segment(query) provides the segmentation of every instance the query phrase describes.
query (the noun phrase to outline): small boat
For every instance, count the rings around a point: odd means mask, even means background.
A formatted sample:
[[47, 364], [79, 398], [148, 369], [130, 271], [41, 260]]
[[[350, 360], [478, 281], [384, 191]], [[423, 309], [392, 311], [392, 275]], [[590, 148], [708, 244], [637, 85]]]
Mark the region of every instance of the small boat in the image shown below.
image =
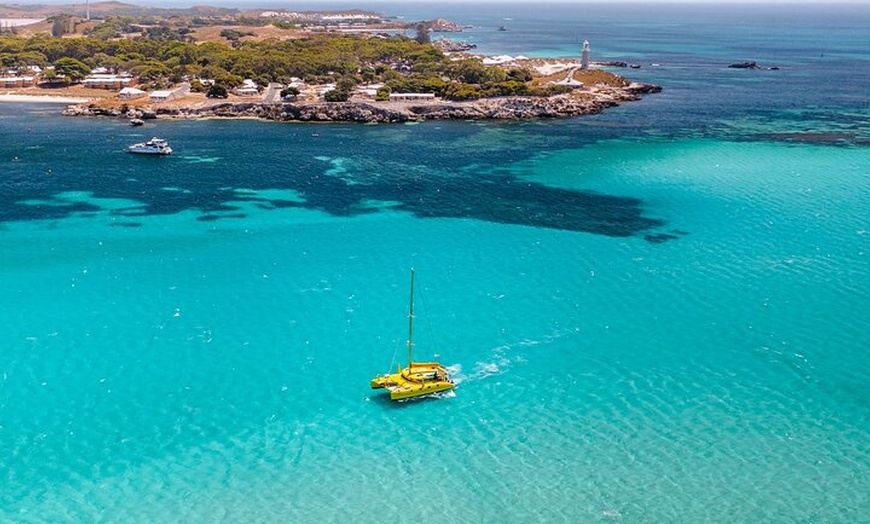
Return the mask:
[[502, 32], [507, 31], [507, 27], [503, 25], [498, 28], [499, 29], [497, 30]]
[[454, 389], [455, 385], [446, 368], [438, 362], [413, 362], [413, 327], [414, 283], [415, 273], [412, 267], [410, 281], [409, 332], [407, 343], [408, 357], [408, 366], [404, 368], [399, 367], [396, 373], [389, 373], [377, 376], [371, 380], [371, 389], [378, 389], [384, 388], [390, 391], [390, 400], [402, 400], [410, 398], [426, 396]]
[[138, 118], [134, 118], [130, 120], [130, 124], [133, 126], [140, 126], [145, 124], [144, 120]]
[[138, 143], [128, 146], [127, 150], [129, 153], [144, 154], [151, 154], [168, 155], [172, 153], [172, 150], [165, 139], [155, 137], [146, 142]]

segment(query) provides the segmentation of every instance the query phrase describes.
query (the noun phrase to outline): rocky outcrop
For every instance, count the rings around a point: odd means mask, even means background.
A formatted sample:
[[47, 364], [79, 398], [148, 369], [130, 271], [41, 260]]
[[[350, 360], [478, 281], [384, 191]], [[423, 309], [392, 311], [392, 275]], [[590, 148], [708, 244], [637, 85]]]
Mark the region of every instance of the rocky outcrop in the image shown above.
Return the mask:
[[463, 30], [464, 26], [452, 21], [441, 18], [440, 18], [426, 22], [424, 22], [430, 31], [435, 32], [460, 32]]
[[432, 41], [431, 43], [443, 51], [448, 53], [465, 52], [477, 48], [477, 44], [453, 40], [441, 37]]
[[188, 106], [154, 106], [147, 109], [128, 109], [91, 104], [71, 105], [62, 113], [69, 116], [102, 116], [132, 118], [201, 118], [214, 117], [237, 118], [255, 118], [278, 121], [321, 122], [397, 123], [415, 120], [444, 120], [448, 119], [479, 120], [493, 119], [508, 120], [567, 117], [598, 113], [620, 103], [639, 99], [644, 94], [662, 91], [659, 86], [634, 83], [624, 88], [600, 88], [592, 92], [579, 92], [549, 97], [510, 97], [492, 98], [466, 102], [357, 102], [285, 103], [229, 102]]
[[750, 61], [744, 62], [730, 64], [727, 68], [744, 69], [756, 69], [775, 70], [779, 70], [779, 67], [774, 66], [772, 67], [765, 67], [760, 65], [754, 61]]
[[622, 89], [625, 91], [632, 94], [637, 96], [639, 98], [642, 94], [658, 93], [662, 91], [662, 87], [657, 85], [642, 83], [632, 83]]
[[609, 67], [630, 68], [637, 69], [642, 68], [640, 64], [633, 63], [629, 63], [624, 61], [605, 61], [603, 62], [594, 62], [595, 65]]

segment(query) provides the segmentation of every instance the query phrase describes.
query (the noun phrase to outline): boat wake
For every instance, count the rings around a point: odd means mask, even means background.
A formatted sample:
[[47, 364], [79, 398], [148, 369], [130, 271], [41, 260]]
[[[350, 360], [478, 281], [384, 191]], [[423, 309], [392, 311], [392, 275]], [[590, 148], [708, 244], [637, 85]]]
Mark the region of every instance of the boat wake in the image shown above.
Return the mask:
[[507, 372], [514, 364], [523, 362], [521, 357], [511, 357], [508, 353], [512, 348], [508, 345], [503, 345], [492, 349], [490, 359], [476, 363], [472, 373], [465, 375], [461, 373], [461, 366], [457, 365], [455, 369], [449, 368], [456, 384], [458, 385], [463, 382], [472, 382], [485, 379], [494, 376], [498, 376]]

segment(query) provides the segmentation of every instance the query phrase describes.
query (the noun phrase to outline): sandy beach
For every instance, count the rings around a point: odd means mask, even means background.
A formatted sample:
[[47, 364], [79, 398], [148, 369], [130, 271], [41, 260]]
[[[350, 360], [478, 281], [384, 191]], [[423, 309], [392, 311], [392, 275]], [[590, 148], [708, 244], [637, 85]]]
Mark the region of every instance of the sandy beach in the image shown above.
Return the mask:
[[88, 102], [93, 99], [87, 98], [71, 97], [47, 95], [26, 95], [11, 93], [0, 93], [0, 102], [29, 102], [52, 103], [74, 104]]

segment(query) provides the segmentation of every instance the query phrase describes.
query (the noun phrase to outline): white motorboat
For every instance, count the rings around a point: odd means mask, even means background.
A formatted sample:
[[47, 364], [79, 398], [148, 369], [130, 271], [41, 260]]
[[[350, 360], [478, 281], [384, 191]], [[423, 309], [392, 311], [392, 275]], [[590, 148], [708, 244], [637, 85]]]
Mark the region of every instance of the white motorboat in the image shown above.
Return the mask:
[[172, 150], [165, 139], [155, 137], [146, 142], [138, 143], [128, 146], [127, 151], [131, 153], [144, 154], [151, 154], [168, 155], [172, 153]]

